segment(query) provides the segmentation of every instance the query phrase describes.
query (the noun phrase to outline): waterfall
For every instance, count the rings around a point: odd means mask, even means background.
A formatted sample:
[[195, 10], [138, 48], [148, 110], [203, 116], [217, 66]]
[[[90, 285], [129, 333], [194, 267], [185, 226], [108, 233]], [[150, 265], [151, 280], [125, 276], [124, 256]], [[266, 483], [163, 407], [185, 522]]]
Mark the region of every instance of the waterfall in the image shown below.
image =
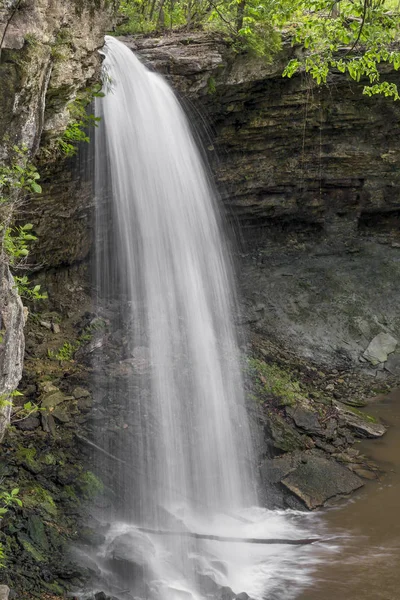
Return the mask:
[[[283, 517], [275, 516], [265, 530], [265, 510], [252, 508], [257, 504], [252, 466], [253, 462], [234, 321], [235, 297], [231, 268], [224, 243], [216, 200], [185, 114], [169, 85], [158, 75], [147, 70], [126, 46], [112, 37], [106, 38], [104, 67], [107, 92], [97, 103], [96, 111], [101, 120], [96, 142], [97, 260], [98, 304], [117, 306], [118, 318], [114, 327], [122, 355], [111, 357], [121, 377], [98, 371], [98, 385], [105, 398], [117, 398], [123, 412], [119, 436], [112, 443], [105, 433], [103, 443], [120, 459], [110, 467], [115, 471], [117, 506], [107, 515], [113, 524], [106, 537], [102, 567], [112, 583], [136, 596], [173, 600], [188, 598], [219, 597], [220, 586], [233, 586], [235, 594], [245, 591], [261, 599], [277, 560], [274, 551], [249, 548], [249, 544], [226, 544], [198, 541], [182, 536], [164, 536], [144, 534], [139, 528], [253, 537], [279, 531]], [[144, 580], [138, 589], [138, 566]], [[293, 525], [286, 524], [286, 533], [293, 534]], [[261, 578], [255, 575], [254, 567], [264, 572]]]

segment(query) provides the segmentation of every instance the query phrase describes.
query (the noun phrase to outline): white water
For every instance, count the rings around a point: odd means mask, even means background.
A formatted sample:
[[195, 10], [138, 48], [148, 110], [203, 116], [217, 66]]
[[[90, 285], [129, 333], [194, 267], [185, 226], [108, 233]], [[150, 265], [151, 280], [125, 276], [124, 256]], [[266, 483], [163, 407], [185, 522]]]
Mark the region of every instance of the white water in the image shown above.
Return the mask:
[[99, 218], [97, 236], [113, 254], [111, 260], [99, 262], [98, 269], [107, 290], [117, 286], [125, 300], [121, 310], [129, 342], [133, 368], [132, 383], [126, 391], [140, 427], [123, 457], [132, 465], [132, 475], [126, 466], [121, 476], [126, 483], [124, 511], [115, 518], [103, 550], [103, 567], [110, 581], [118, 586], [119, 576], [109, 571], [105, 560], [123, 534], [133, 547], [143, 546], [143, 562], [150, 596], [162, 600], [177, 600], [206, 597], [198, 573], [260, 600], [275, 589], [274, 598], [290, 599], [296, 587], [306, 581], [309, 573], [303, 562], [311, 551], [292, 548], [196, 541], [185, 538], [139, 534], [135, 526], [177, 530], [183, 526], [194, 532], [242, 537], [299, 537], [306, 533], [293, 517], [253, 507], [257, 504], [252, 466], [253, 460], [232, 313], [235, 295], [228, 261], [222, 239], [215, 198], [185, 116], [171, 89], [161, 77], [147, 70], [126, 46], [107, 36], [104, 62], [109, 91], [98, 103], [102, 134], [96, 148], [96, 194], [100, 204], [111, 197], [111, 217]]

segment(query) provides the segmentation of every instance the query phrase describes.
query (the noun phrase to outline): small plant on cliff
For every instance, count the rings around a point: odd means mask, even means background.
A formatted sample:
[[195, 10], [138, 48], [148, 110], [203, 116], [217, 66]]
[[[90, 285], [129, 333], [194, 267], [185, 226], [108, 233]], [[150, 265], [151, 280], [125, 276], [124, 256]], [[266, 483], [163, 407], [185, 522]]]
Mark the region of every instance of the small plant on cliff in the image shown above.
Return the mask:
[[86, 107], [92, 102], [95, 97], [101, 97], [104, 95], [101, 91], [101, 85], [98, 84], [93, 87], [87, 89], [79, 94], [77, 98], [68, 106], [70, 117], [70, 122], [62, 135], [57, 139], [57, 143], [60, 150], [65, 156], [71, 156], [75, 154], [79, 143], [90, 141], [87, 131], [90, 127], [96, 127], [101, 118], [87, 112]]
[[[19, 488], [15, 488], [10, 492], [4, 490], [0, 490], [0, 525], [2, 519], [12, 506], [16, 505], [20, 507], [22, 506], [22, 502], [18, 496], [19, 492]], [[3, 547], [0, 542], [0, 568], [5, 568], [5, 555]]]
[[24, 145], [20, 147], [13, 145], [10, 164], [0, 166], [0, 204], [5, 204], [14, 200], [13, 193], [16, 190], [24, 190], [28, 192], [41, 193], [42, 189], [38, 182], [40, 176], [35, 166], [29, 160], [27, 147]]
[[[1, 262], [7, 264], [14, 269], [21, 266], [29, 254], [29, 244], [37, 239], [32, 233], [33, 225], [28, 223], [22, 226], [12, 226], [11, 223], [13, 214], [21, 201], [21, 194], [26, 193], [40, 194], [43, 190], [38, 182], [40, 176], [35, 166], [30, 162], [26, 145], [20, 147], [13, 145], [11, 152], [9, 165], [0, 165], [0, 256]], [[16, 286], [21, 296], [30, 299], [42, 299], [47, 297], [45, 293], [40, 293], [40, 286], [30, 286], [27, 276], [15, 277]]]
[[64, 361], [71, 361], [80, 344], [79, 342], [72, 343], [66, 342], [55, 352], [49, 349], [48, 352], [48, 357], [55, 360]]

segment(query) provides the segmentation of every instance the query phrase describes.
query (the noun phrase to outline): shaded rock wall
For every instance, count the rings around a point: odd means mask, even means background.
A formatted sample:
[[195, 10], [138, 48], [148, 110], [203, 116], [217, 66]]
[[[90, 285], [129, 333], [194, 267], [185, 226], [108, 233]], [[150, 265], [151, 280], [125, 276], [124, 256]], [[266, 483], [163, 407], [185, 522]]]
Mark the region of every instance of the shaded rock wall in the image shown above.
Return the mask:
[[[244, 302], [243, 320], [268, 338], [317, 363], [339, 367], [361, 367], [372, 374], [385, 377], [388, 371], [400, 376], [400, 358], [398, 344], [388, 361], [373, 363], [366, 358], [365, 351], [376, 335], [387, 334], [400, 341], [400, 324], [397, 305], [399, 273], [400, 155], [397, 141], [400, 133], [400, 104], [382, 97], [369, 98], [362, 95], [362, 84], [352, 83], [340, 74], [333, 75], [328, 86], [317, 87], [303, 75], [283, 80], [281, 73], [293, 49], [286, 47], [270, 66], [258, 58], [234, 54], [220, 38], [199, 34], [187, 34], [155, 39], [125, 40], [150, 66], [165, 74], [180, 94], [194, 122], [202, 127], [207, 156], [227, 214], [236, 229], [241, 245], [242, 254], [238, 262], [238, 274]], [[387, 76], [400, 84], [399, 72]], [[210, 124], [204, 133], [204, 123]]]
[[[372, 99], [362, 95], [362, 84], [355, 84], [339, 74], [333, 76], [328, 86], [318, 87], [303, 75], [284, 80], [281, 75], [284, 66], [294, 50], [286, 47], [270, 66], [261, 58], [235, 54], [217, 37], [195, 34], [191, 35], [173, 35], [160, 39], [124, 40], [158, 71], [164, 73], [184, 99], [209, 120], [212, 130], [212, 144], [208, 144], [209, 159], [229, 214], [240, 220], [241, 229], [259, 229], [278, 222], [290, 224], [297, 229], [308, 228], [347, 238], [360, 222], [365, 225], [369, 216], [398, 211], [400, 207], [400, 154], [397, 141], [399, 135], [400, 106], [389, 99], [377, 97]], [[394, 73], [388, 77], [400, 84], [400, 74]]]
[[[28, 0], [24, 2], [13, 1], [2, 3], [0, 11], [0, 35], [2, 42], [0, 53], [0, 78], [2, 82], [0, 93], [0, 161], [7, 163], [10, 148], [15, 145], [26, 148], [32, 158], [42, 144], [42, 180], [45, 169], [52, 172], [51, 179], [57, 182], [58, 190], [51, 189], [51, 205], [58, 215], [58, 222], [47, 218], [49, 192], [44, 188], [44, 199], [18, 198], [18, 212], [14, 211], [14, 218], [36, 224], [35, 234], [41, 236], [44, 230], [47, 234], [42, 241], [44, 247], [35, 257], [36, 263], [57, 262], [65, 262], [71, 259], [66, 240], [71, 239], [71, 231], [78, 232], [80, 227], [65, 228], [65, 224], [72, 212], [77, 212], [79, 177], [58, 177], [54, 171], [72, 172], [60, 155], [56, 156], [51, 141], [63, 132], [69, 121], [68, 105], [76, 96], [77, 92], [98, 79], [100, 60], [97, 49], [102, 46], [104, 33], [110, 25], [115, 3], [107, 0], [99, 0], [58, 2], [53, 0]], [[0, 291], [1, 328], [6, 331], [0, 347], [1, 375], [0, 394], [12, 392], [21, 377], [23, 345], [24, 347], [22, 308], [6, 265], [2, 265]], [[10, 405], [3, 410], [3, 425], [8, 424]], [[57, 240], [59, 253], [64, 255], [58, 261], [52, 240]], [[75, 188], [73, 195], [65, 179]], [[78, 241], [72, 253], [76, 259]], [[74, 208], [67, 207], [72, 197]], [[87, 223], [82, 237], [87, 238]], [[44, 167], [43, 162], [53, 165]], [[57, 170], [53, 167], [56, 158]]]

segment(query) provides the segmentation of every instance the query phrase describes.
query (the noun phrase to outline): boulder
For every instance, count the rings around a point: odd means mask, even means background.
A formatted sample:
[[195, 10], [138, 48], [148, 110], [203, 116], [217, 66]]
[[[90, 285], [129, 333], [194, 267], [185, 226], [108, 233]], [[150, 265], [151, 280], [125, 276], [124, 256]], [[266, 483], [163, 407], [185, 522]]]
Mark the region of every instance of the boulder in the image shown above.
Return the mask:
[[146, 567], [149, 561], [149, 558], [155, 556], [155, 548], [148, 536], [138, 531], [132, 530], [115, 537], [109, 545], [106, 551], [108, 558], [118, 561], [123, 561], [135, 564], [140, 567]]
[[350, 470], [333, 460], [328, 460], [315, 454], [308, 453], [304, 453], [302, 459], [294, 470], [282, 479], [282, 484], [291, 492], [303, 501], [307, 508], [311, 510], [323, 505], [328, 500], [333, 497], [348, 494], [363, 486], [362, 480]]
[[312, 441], [295, 430], [279, 415], [270, 411], [264, 418], [266, 432], [268, 443], [270, 444], [276, 449], [286, 452], [291, 452], [300, 449], [305, 449], [312, 446]]
[[400, 376], [400, 354], [395, 353], [397, 354], [391, 354], [388, 358], [385, 365], [386, 370], [390, 372], [392, 375], [396, 376]]
[[353, 432], [355, 436], [365, 438], [375, 438], [380, 437], [386, 433], [386, 427], [382, 424], [377, 422], [374, 418], [362, 413], [354, 408], [351, 408], [337, 401], [335, 405], [337, 409], [339, 417], [349, 429]]
[[32, 431], [36, 429], [40, 426], [40, 419], [36, 416], [30, 416], [16, 423], [16, 427], [22, 431]]
[[366, 358], [371, 364], [375, 366], [381, 363], [385, 363], [388, 358], [388, 355], [394, 352], [398, 343], [398, 342], [393, 336], [388, 333], [382, 332], [375, 336], [363, 354], [364, 358]]
[[312, 434], [320, 434], [322, 431], [322, 427], [320, 423], [318, 413], [310, 408], [306, 408], [302, 406], [297, 406], [295, 407], [287, 407], [286, 412], [293, 420], [295, 422], [296, 426], [302, 429], [307, 433]]
[[284, 456], [272, 459], [265, 459], [260, 466], [260, 471], [261, 479], [266, 485], [279, 483], [283, 478], [296, 469], [300, 461], [300, 454], [292, 453], [294, 454], [285, 454]]
[[41, 404], [42, 408], [46, 408], [52, 410], [59, 404], [67, 400], [73, 399], [72, 397], [68, 397], [63, 394], [59, 389], [55, 391], [51, 391], [47, 393], [42, 397]]

